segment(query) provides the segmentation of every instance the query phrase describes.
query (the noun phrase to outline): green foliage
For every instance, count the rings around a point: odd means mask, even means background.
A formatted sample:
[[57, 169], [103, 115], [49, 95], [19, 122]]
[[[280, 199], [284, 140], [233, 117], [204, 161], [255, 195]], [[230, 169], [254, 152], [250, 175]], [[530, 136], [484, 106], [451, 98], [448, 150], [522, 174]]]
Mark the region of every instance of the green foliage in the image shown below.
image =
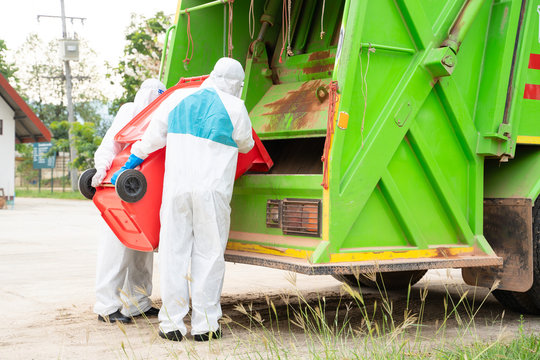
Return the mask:
[[141, 84], [145, 79], [152, 78], [157, 78], [159, 70], [160, 62], [163, 46], [163, 41], [164, 35], [167, 29], [171, 24], [171, 16], [167, 16], [162, 12], [157, 12], [154, 17], [146, 19], [134, 14], [132, 16], [131, 23], [128, 28], [126, 37], [127, 43], [124, 49], [124, 57], [108, 76], [109, 77], [120, 76], [119, 84], [123, 87], [124, 91], [121, 97], [114, 100], [109, 109], [109, 114], [116, 114], [122, 104], [133, 101], [135, 95]]
[[37, 177], [38, 171], [33, 168], [33, 144], [16, 144], [16, 150], [19, 154], [22, 161], [19, 162], [16, 168], [16, 171], [19, 175], [25, 182], [27, 184], [31, 181]]
[[96, 133], [94, 123], [88, 122], [86, 123], [74, 123], [71, 130], [73, 135], [74, 145], [77, 151], [78, 156], [73, 160], [73, 166], [81, 170], [94, 167], [94, 161], [93, 156], [98, 147], [101, 142], [102, 138], [95, 135]]
[[5, 41], [0, 39], [0, 73], [9, 81], [11, 80], [17, 82], [17, 80], [14, 75], [17, 70], [18, 70], [14, 63], [8, 62], [6, 59], [5, 54], [8, 49], [5, 43]]

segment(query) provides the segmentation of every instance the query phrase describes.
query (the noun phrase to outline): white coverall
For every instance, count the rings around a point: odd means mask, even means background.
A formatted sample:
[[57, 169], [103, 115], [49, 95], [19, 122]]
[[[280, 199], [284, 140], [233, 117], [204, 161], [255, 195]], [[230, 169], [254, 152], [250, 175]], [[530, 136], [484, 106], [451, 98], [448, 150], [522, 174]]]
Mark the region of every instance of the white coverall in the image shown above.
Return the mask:
[[[159, 313], [160, 327], [163, 333], [179, 330], [185, 335], [187, 330], [183, 320], [189, 309], [189, 282], [191, 282], [192, 312], [192, 335], [202, 334], [219, 329], [218, 321], [222, 316], [220, 300], [225, 268], [224, 253], [229, 233], [230, 217], [230, 204], [235, 176], [238, 152], [247, 153], [253, 146], [251, 123], [244, 103], [239, 97], [244, 77], [244, 72], [239, 62], [229, 58], [222, 58], [216, 64], [209, 78], [197, 89], [183, 92], [176, 96], [176, 106], [168, 105], [155, 113], [149, 126], [141, 140], [133, 145], [132, 154], [144, 160], [152, 152], [166, 145], [166, 154], [163, 195], [160, 213], [161, 225], [159, 252], [161, 287], [163, 305]], [[191, 277], [187, 276], [191, 259]]]
[[[110, 315], [118, 310], [125, 316], [134, 316], [146, 311], [152, 306], [149, 297], [152, 291], [153, 252], [141, 252], [127, 248], [121, 243], [102, 218], [100, 224], [100, 240], [97, 257], [96, 286], [96, 302], [94, 308], [94, 312], [102, 316]], [[126, 103], [120, 108], [111, 125], [94, 155], [96, 174], [92, 180], [92, 186], [96, 187], [102, 182], [116, 155], [123, 150], [126, 144], [115, 142], [114, 137], [119, 131], [143, 109], [161, 94], [166, 89], [162, 83], [154, 79], [145, 80], [136, 95], [133, 103]]]

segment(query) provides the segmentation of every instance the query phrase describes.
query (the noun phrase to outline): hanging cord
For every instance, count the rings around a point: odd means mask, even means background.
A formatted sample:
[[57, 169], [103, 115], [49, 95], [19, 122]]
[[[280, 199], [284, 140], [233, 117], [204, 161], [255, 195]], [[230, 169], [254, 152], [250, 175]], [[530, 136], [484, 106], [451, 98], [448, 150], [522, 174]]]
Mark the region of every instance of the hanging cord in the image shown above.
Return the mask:
[[286, 40], [285, 36], [286, 30], [286, 26], [287, 18], [285, 12], [286, 14], [286, 10], [285, 1], [287, 0], [283, 0], [282, 15], [282, 32], [281, 30], [282, 36], [282, 47], [280, 53], [279, 59], [279, 63], [281, 63], [283, 62], [282, 57], [286, 44]]
[[[188, 15], [187, 28], [187, 38], [188, 42], [187, 46], [185, 59], [183, 60], [184, 66], [184, 67], [187, 71], [187, 67], [193, 56], [193, 53], [194, 45], [191, 33], [190, 14], [190, 13], [186, 11], [187, 17]], [[189, 55], [190, 51], [191, 48], [191, 55]]]
[[292, 0], [288, 0], [288, 22], [287, 20], [288, 32], [287, 30], [288, 36], [287, 34], [288, 39], [287, 54], [288, 56], [292, 56], [295, 54], [292, 52], [291, 45], [291, 12], [292, 4], [291, 6]]
[[360, 72], [362, 83], [361, 88], [362, 96], [364, 100], [364, 106], [362, 119], [361, 126], [361, 150], [364, 145], [364, 126], [367, 108], [367, 100], [368, 92], [367, 77], [370, 61], [370, 54], [375, 52], [375, 48], [371, 48], [371, 44], [368, 44], [367, 60], [365, 73], [364, 74], [363, 69], [361, 56], [362, 56], [363, 47], [362, 46], [359, 54], [360, 58]]
[[320, 36], [321, 40], [322, 40], [325, 34], [324, 29], [323, 23], [325, 8], [325, 0], [323, 0], [322, 8], [321, 19], [321, 29]]
[[321, 159], [323, 163], [323, 181], [321, 185], [327, 191], [329, 182], [328, 175], [328, 160], [332, 139], [334, 132], [334, 121], [336, 108], [335, 107], [337, 99], [337, 81], [332, 81], [329, 85], [329, 104], [327, 124], [327, 129], [325, 142], [324, 147], [323, 155]]
[[255, 28], [254, 8], [254, 0], [251, 0], [250, 5], [248, 17], [249, 23], [248, 23], [250, 38], [252, 39], [254, 38]]
[[291, 0], [283, 0], [282, 17], [282, 47], [280, 52], [279, 63], [283, 63], [282, 56], [286, 47], [287, 49], [287, 55], [290, 56], [294, 55], [291, 49], [290, 40], [290, 20], [291, 4]]
[[228, 57], [232, 57], [233, 43], [232, 39], [233, 35], [233, 6], [234, 0], [230, 0], [228, 1], [229, 7], [229, 19], [228, 40]]

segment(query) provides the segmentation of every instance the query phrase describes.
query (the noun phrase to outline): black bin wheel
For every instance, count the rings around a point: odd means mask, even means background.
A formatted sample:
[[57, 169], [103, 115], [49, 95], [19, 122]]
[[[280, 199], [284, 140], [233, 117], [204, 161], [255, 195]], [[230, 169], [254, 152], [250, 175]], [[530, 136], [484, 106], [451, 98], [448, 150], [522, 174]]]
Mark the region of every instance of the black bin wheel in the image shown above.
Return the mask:
[[95, 194], [96, 190], [95, 188], [91, 186], [91, 182], [93, 177], [96, 173], [98, 171], [94, 168], [93, 168], [85, 170], [79, 177], [78, 184], [79, 192], [86, 198], [91, 200]]
[[137, 170], [129, 169], [122, 172], [117, 178], [115, 188], [118, 195], [122, 200], [129, 203], [133, 203], [138, 201], [142, 199], [146, 193], [147, 187], [147, 182], [145, 177], [143, 173]]
[[351, 286], [366, 286], [372, 288], [377, 288], [391, 290], [404, 290], [418, 282], [425, 274], [428, 270], [414, 270], [412, 271], [405, 271], [377, 273], [375, 281], [360, 273], [358, 280], [355, 275], [333, 275], [334, 278]]

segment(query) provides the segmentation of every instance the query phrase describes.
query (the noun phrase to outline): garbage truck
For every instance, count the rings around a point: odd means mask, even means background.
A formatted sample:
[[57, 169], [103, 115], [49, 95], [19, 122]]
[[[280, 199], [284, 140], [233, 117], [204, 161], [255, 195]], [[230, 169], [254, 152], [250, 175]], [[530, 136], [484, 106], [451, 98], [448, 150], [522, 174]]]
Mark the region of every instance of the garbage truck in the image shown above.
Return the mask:
[[[493, 289], [493, 294], [504, 306], [520, 312], [540, 314], [540, 0], [332, 0], [214, 0], [180, 0], [173, 25], [166, 33], [160, 76], [169, 88], [181, 81], [210, 73], [218, 58], [229, 55], [243, 64], [246, 74], [242, 93], [254, 130], [274, 164], [263, 172], [249, 171], [235, 181], [232, 203], [231, 227], [226, 253], [226, 261], [271, 267], [306, 274], [329, 274], [347, 283], [398, 288], [417, 282], [430, 269], [459, 268], [467, 284]], [[365, 273], [377, 274], [370, 278], [357, 275]]]

